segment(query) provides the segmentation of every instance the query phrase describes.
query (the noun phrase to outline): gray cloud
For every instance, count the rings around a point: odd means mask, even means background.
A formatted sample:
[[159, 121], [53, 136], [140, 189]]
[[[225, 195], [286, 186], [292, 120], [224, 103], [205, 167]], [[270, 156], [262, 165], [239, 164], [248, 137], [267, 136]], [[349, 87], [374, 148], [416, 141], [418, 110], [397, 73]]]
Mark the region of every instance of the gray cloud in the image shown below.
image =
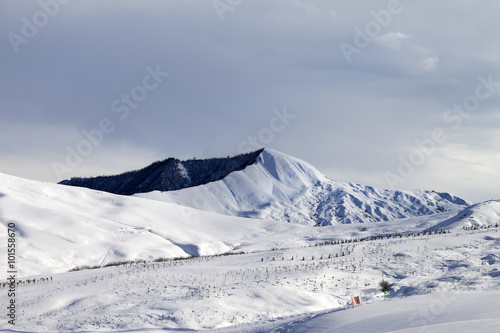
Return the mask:
[[[59, 5], [58, 13], [16, 52], [9, 41], [9, 32], [22, 36], [23, 16], [30, 20], [42, 10], [38, 2], [15, 0], [0, 3], [0, 128], [0, 172], [49, 181], [57, 180], [51, 165], [53, 161], [64, 163], [68, 146], [75, 147], [85, 138], [81, 132], [98, 128], [102, 119], [109, 118], [115, 127], [79, 166], [66, 173], [66, 177], [120, 172], [171, 156], [183, 158], [221, 156], [238, 153], [239, 145], [269, 126], [274, 110], [285, 108], [296, 117], [266, 145], [309, 161], [333, 179], [387, 187], [384, 172], [394, 172], [398, 165], [398, 156], [411, 152], [415, 140], [427, 138], [434, 128], [447, 126], [442, 117], [445, 111], [474, 92], [479, 76], [492, 75], [499, 82], [500, 44], [497, 37], [500, 32], [497, 15], [500, 4], [494, 1], [463, 2], [449, 1], [430, 2], [400, 1], [401, 10], [348, 64], [340, 47], [341, 42], [354, 44], [355, 26], [363, 30], [374, 18], [372, 13], [387, 9], [389, 1], [243, 1], [220, 19], [211, 1], [73, 1]], [[500, 175], [494, 171], [496, 141], [480, 133], [496, 133], [499, 97], [497, 90], [457, 131], [450, 131], [448, 139], [412, 176], [399, 184], [399, 188], [433, 188], [453, 191], [467, 199], [482, 200], [499, 197], [498, 190], [483, 184], [498, 183]], [[111, 104], [142, 84], [148, 68], [158, 66], [170, 75], [121, 121]], [[450, 156], [475, 147], [483, 148], [474, 162], [489, 171], [485, 172], [460, 167]]]

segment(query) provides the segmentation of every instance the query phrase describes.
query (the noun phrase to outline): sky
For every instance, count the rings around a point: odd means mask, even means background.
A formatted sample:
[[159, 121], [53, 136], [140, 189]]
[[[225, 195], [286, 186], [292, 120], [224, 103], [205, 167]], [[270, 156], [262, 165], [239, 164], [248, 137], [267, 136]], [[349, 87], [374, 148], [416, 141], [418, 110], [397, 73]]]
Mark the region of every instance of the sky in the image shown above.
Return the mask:
[[30, 179], [55, 182], [77, 176], [99, 176], [133, 170], [172, 156], [181, 159], [230, 156], [267, 146], [306, 161], [334, 180], [395, 189], [424, 189], [449, 192], [474, 202], [500, 198], [500, 26], [498, 1], [419, 0], [321, 1], [291, 0], [103, 0], [1, 0], [0, 5], [0, 172]]

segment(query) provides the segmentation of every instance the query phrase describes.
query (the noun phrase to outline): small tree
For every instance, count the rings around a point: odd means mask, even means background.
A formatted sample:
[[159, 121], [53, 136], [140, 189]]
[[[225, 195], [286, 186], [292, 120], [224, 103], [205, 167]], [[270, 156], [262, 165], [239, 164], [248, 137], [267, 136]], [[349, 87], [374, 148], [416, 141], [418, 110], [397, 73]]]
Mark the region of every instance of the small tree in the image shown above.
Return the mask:
[[393, 287], [393, 285], [386, 280], [381, 280], [378, 285], [379, 285], [379, 290], [385, 292], [391, 291]]

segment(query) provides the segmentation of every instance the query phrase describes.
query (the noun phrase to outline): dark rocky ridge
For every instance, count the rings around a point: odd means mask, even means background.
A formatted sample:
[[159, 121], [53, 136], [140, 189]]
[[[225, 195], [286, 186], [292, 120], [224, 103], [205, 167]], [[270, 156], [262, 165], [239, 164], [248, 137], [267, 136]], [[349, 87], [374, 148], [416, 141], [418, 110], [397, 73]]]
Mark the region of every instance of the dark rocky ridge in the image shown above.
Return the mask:
[[138, 193], [144, 193], [154, 191], [172, 191], [201, 185], [220, 180], [224, 178], [229, 174], [235, 171], [239, 171], [257, 162], [258, 156], [262, 153], [263, 149], [257, 151], [232, 157], [199, 160], [195, 159], [184, 161], [172, 158], [156, 162], [140, 170], [126, 172], [120, 175], [85, 178], [74, 177], [69, 180], [63, 180], [58, 184], [81, 187], [123, 195], [132, 195]]

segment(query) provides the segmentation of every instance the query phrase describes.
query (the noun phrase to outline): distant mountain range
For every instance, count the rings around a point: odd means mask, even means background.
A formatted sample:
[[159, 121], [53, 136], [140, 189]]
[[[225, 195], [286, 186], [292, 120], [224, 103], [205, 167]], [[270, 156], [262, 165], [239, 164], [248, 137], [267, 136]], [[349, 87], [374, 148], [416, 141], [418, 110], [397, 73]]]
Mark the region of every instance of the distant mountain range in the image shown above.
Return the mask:
[[171, 158], [151, 165], [143, 169], [124, 173], [116, 176], [104, 176], [93, 178], [74, 178], [63, 181], [59, 184], [83, 187], [123, 195], [133, 195], [144, 198], [173, 203], [211, 212], [233, 216], [282, 221], [307, 225], [323, 226], [327, 225], [378, 222], [427, 215], [467, 208], [471, 203], [450, 194], [424, 190], [404, 191], [379, 189], [357, 184], [337, 182], [329, 179], [308, 163], [271, 149], [262, 149], [254, 152], [233, 157], [182, 161]]

